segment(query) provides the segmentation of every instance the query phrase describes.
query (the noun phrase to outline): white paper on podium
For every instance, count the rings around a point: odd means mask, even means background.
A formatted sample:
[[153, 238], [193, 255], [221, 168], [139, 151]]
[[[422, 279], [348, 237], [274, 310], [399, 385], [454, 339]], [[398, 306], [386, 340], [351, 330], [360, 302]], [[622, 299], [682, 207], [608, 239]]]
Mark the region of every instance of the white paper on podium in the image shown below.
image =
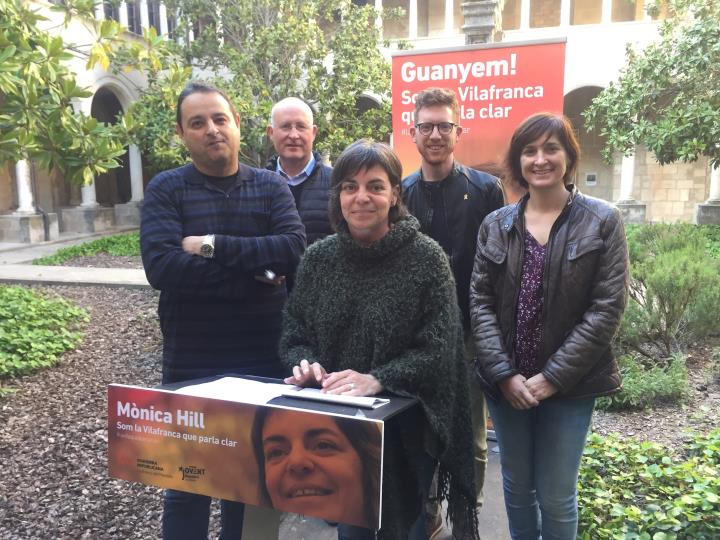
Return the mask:
[[313, 388], [303, 388], [296, 386], [289, 387], [285, 385], [282, 395], [289, 397], [327, 402], [358, 407], [375, 409], [387, 404], [391, 401], [385, 398], [354, 396], [339, 395], [323, 393], [319, 389]]
[[175, 393], [193, 396], [260, 405], [265, 405], [271, 400], [282, 395], [289, 389], [289, 385], [263, 382], [233, 377], [224, 377], [214, 381], [187, 386], [178, 389]]

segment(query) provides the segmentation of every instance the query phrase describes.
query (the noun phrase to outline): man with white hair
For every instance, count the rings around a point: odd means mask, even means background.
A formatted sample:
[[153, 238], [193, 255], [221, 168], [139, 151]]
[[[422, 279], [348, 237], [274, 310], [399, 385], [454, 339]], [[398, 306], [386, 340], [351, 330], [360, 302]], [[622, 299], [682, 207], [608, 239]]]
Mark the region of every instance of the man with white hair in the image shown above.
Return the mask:
[[[288, 97], [275, 104], [271, 111], [270, 123], [267, 128], [267, 134], [274, 146], [276, 153], [268, 162], [266, 168], [280, 173], [287, 181], [294, 198], [301, 220], [305, 227], [308, 245], [333, 233], [328, 217], [328, 208], [331, 168], [322, 163], [320, 154], [313, 152], [313, 144], [318, 128], [313, 122], [313, 112], [306, 102], [296, 97]], [[292, 287], [292, 277], [288, 275], [288, 288]]]

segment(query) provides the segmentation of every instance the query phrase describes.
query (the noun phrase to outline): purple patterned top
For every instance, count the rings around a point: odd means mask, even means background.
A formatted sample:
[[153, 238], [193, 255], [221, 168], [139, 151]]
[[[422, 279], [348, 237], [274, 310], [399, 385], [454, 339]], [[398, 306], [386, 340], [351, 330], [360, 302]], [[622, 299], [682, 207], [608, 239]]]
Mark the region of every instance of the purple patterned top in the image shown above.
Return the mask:
[[541, 319], [543, 304], [543, 278], [546, 246], [541, 246], [527, 230], [524, 241], [525, 249], [520, 290], [517, 307], [516, 331], [515, 336], [515, 353], [518, 370], [524, 377], [529, 378], [539, 373], [536, 361], [538, 348], [542, 338]]

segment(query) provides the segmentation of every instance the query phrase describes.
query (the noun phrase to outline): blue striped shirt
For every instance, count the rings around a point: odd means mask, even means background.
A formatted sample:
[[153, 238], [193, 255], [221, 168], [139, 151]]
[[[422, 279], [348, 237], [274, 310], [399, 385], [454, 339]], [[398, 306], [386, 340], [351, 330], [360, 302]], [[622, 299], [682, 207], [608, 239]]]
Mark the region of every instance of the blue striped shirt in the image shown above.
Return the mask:
[[[277, 362], [277, 342], [279, 338], [281, 311], [287, 295], [284, 286], [278, 287], [261, 283], [253, 278], [268, 269], [281, 276], [293, 273], [305, 248], [304, 230], [285, 180], [275, 173], [240, 165], [235, 184], [226, 193], [209, 183], [193, 164], [157, 174], [147, 187], [142, 209], [141, 248], [144, 267], [150, 284], [161, 291], [159, 313], [163, 337], [164, 382], [228, 372], [244, 373]], [[186, 253], [180, 244], [185, 236], [215, 234], [215, 257], [210, 259]]]

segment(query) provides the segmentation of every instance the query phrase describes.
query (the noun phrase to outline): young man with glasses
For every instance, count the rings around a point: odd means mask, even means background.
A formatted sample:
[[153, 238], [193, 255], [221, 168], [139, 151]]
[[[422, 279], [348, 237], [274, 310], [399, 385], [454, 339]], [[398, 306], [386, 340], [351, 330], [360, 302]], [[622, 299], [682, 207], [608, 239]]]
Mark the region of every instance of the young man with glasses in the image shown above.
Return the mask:
[[[409, 210], [421, 222], [421, 230], [437, 241], [448, 255], [456, 283], [458, 302], [461, 310], [465, 337], [466, 357], [471, 374], [475, 351], [470, 329], [469, 308], [469, 286], [475, 252], [476, 238], [479, 227], [486, 215], [505, 204], [500, 180], [488, 174], [457, 163], [454, 158], [454, 148], [462, 134], [458, 99], [452, 90], [437, 87], [426, 89], [418, 94], [415, 106], [415, 125], [409, 131], [422, 158], [420, 169], [403, 180], [402, 197]], [[486, 416], [484, 397], [474, 378], [470, 377], [475, 448], [475, 475], [478, 509], [483, 503], [482, 491], [487, 461]], [[442, 529], [439, 507], [431, 501], [427, 506], [428, 521], [427, 528], [428, 538], [435, 539]], [[453, 530], [454, 537], [463, 538], [463, 531]]]

